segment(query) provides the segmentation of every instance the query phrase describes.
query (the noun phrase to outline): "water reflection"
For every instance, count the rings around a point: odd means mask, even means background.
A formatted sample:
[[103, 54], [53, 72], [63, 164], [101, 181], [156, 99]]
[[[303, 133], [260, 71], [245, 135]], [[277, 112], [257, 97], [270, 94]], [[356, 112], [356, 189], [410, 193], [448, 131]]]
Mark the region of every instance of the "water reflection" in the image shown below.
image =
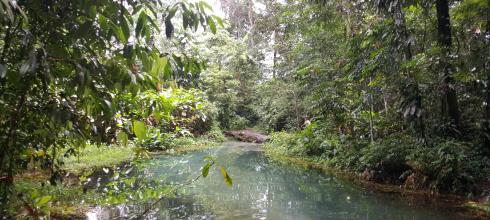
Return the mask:
[[[402, 220], [433, 219], [462, 219], [459, 216], [418, 201], [412, 204], [392, 195], [375, 193], [356, 187], [330, 176], [324, 175], [319, 172], [281, 165], [272, 162], [264, 156], [256, 145], [236, 142], [229, 142], [219, 149], [178, 156], [160, 156], [140, 166], [138, 172], [149, 179], [157, 181], [165, 180], [166, 183], [181, 183], [199, 174], [205, 156], [210, 154], [216, 156], [220, 164], [224, 165], [233, 179], [234, 184], [231, 188], [226, 186], [220, 173], [216, 171], [210, 173], [208, 177], [182, 189], [178, 198], [164, 200], [148, 215], [146, 219], [367, 219], [398, 219]], [[89, 215], [89, 219], [102, 219], [129, 218], [136, 213], [141, 213], [149, 204], [137, 204], [135, 205], [123, 205], [115, 207], [95, 208]]]

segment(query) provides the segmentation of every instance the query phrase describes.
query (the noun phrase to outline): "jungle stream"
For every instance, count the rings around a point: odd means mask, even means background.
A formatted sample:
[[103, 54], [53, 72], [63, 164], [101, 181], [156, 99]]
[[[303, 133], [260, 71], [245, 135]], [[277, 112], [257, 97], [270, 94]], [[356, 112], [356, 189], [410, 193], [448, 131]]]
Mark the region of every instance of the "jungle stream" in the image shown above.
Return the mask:
[[[179, 155], [160, 155], [141, 163], [131, 175], [161, 183], [172, 184], [184, 182], [193, 177], [200, 174], [204, 158], [210, 155], [214, 156], [227, 170], [233, 178], [233, 187], [227, 187], [220, 172], [210, 172], [208, 177], [195, 182], [179, 190], [176, 197], [167, 198], [160, 201], [143, 219], [306, 219], [392, 219], [396, 220], [449, 219], [465, 219], [465, 216], [451, 210], [447, 204], [441, 204], [437, 202], [417, 199], [411, 199], [395, 194], [387, 194], [373, 191], [316, 170], [306, 169], [277, 163], [265, 156], [260, 145], [242, 142], [224, 142], [220, 147], [208, 150]], [[148, 208], [151, 203], [147, 202], [95, 207], [85, 214], [88, 220], [104, 219], [133, 218]]]

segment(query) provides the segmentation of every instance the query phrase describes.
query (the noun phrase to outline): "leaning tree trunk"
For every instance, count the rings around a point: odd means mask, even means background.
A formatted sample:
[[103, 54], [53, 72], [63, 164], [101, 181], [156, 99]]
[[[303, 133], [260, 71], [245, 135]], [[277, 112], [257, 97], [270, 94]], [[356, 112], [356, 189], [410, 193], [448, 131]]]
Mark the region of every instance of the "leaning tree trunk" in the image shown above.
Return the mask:
[[443, 87], [442, 108], [443, 114], [447, 116], [455, 126], [459, 129], [461, 128], [460, 112], [459, 110], [458, 101], [455, 89], [453, 85], [452, 68], [449, 60], [449, 56], [452, 42], [450, 22], [449, 7], [448, 0], [437, 0], [436, 3], [437, 16], [438, 30], [438, 42], [442, 49], [443, 53], [443, 57], [441, 60], [441, 66], [443, 73]]

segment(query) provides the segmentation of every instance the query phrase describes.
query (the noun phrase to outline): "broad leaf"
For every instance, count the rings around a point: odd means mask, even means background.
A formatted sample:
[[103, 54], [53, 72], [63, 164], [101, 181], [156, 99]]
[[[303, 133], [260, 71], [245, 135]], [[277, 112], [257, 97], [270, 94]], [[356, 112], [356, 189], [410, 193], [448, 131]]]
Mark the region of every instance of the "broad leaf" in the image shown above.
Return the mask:
[[207, 163], [203, 168], [202, 171], [202, 175], [203, 177], [207, 177], [209, 172], [209, 170], [212, 164], [211, 163]]
[[138, 18], [137, 23], [135, 30], [135, 34], [137, 38], [138, 37], [142, 34], [142, 31], [144, 27], [146, 24], [147, 16], [145, 12], [141, 12]]
[[38, 207], [42, 206], [46, 204], [50, 201], [51, 201], [52, 197], [53, 196], [47, 195], [42, 197], [36, 202], [36, 206]]
[[120, 144], [121, 144], [126, 147], [128, 144], [128, 136], [124, 131], [120, 131], [117, 135], [117, 139], [119, 143]]
[[217, 30], [216, 25], [213, 19], [211, 18], [213, 17], [208, 17], [207, 20], [207, 22], [213, 34], [216, 34]]
[[221, 28], [224, 28], [224, 24], [222, 19], [220, 17], [216, 16], [212, 16]]
[[134, 121], [133, 124], [133, 131], [137, 138], [141, 140], [142, 140], [146, 139], [147, 135], [147, 129], [145, 123], [140, 121]]
[[130, 37], [130, 29], [126, 19], [124, 16], [121, 16], [120, 19], [120, 24], [122, 31], [122, 32], [124, 35], [124, 42], [128, 42], [128, 40]]

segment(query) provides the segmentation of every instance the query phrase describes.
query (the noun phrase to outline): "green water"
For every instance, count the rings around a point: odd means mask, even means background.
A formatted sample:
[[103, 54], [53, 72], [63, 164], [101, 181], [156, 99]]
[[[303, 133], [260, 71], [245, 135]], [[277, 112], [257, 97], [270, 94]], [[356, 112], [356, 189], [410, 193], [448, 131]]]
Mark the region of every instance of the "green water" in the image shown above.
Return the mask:
[[[265, 157], [257, 145], [237, 142], [226, 142], [222, 148], [176, 156], [170, 156], [166, 155], [158, 156], [144, 164], [137, 172], [151, 180], [159, 181], [164, 180], [168, 183], [179, 183], [184, 182], [199, 174], [203, 163], [203, 158], [208, 155], [214, 155], [220, 163], [226, 167], [233, 180], [233, 187], [227, 187], [220, 172], [216, 170], [212, 170], [207, 178], [198, 181], [180, 190], [178, 198], [166, 199], [161, 202], [147, 215], [146, 219], [277, 219], [379, 219], [386, 220], [397, 219], [404, 220], [447, 219], [461, 219], [462, 217], [443, 206], [439, 206], [434, 203], [411, 199], [397, 195], [378, 193], [371, 191], [313, 170], [306, 170], [292, 166], [278, 164]], [[98, 207], [87, 214], [88, 219], [106, 219], [129, 218], [136, 213], [141, 213], [149, 204], [128, 204], [111, 207]]]

